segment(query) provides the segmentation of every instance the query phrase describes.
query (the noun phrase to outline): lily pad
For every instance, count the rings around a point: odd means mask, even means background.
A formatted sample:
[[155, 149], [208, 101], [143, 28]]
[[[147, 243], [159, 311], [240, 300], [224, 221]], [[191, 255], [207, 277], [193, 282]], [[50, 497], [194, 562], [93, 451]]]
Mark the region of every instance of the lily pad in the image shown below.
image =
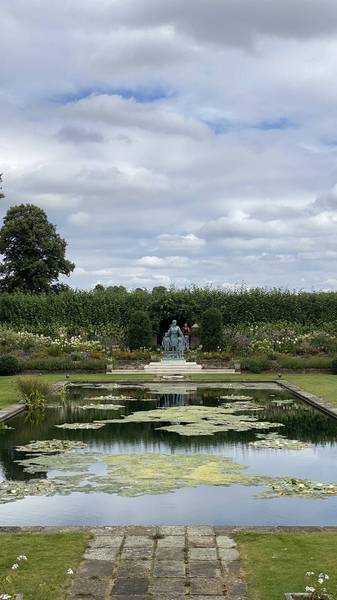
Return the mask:
[[156, 401], [155, 399], [137, 398], [121, 395], [115, 396], [117, 395], [101, 395], [103, 396], [98, 396], [90, 397], [90, 401], [104, 401], [102, 400], [110, 401], [114, 400], [115, 401], [140, 401], [147, 400]]
[[260, 439], [257, 440], [248, 444], [256, 448], [286, 449], [289, 450], [302, 450], [307, 448], [312, 447], [312, 444], [296, 440], [289, 439], [277, 433], [273, 432], [274, 433], [261, 434], [257, 434], [256, 437]]
[[241, 401], [251, 400], [254, 399], [250, 396], [244, 395], [224, 395], [219, 397], [222, 400]]
[[103, 422], [92, 422], [90, 423], [65, 423], [60, 425], [56, 425], [54, 426], [61, 429], [78, 430], [82, 430], [99, 429], [105, 426]]
[[163, 409], [158, 409], [147, 411], [139, 411], [120, 419], [116, 419], [112, 422], [119, 423], [134, 423], [153, 422], [170, 423], [170, 425], [163, 425], [157, 429], [176, 433], [183, 436], [212, 435], [218, 432], [232, 430], [236, 431], [261, 430], [274, 428], [284, 426], [280, 423], [272, 423], [260, 421], [253, 415], [243, 415], [235, 414], [236, 411], [231, 407], [226, 407], [185, 406]]
[[227, 402], [223, 404], [221, 404], [221, 407], [225, 408], [227, 412], [233, 413], [237, 412], [250, 411], [261, 411], [265, 410], [265, 407], [257, 405], [255, 402], [247, 401], [237, 401], [233, 402]]
[[29, 481], [4, 481], [0, 482], [0, 504], [7, 503], [22, 499], [27, 496], [47, 496], [55, 494], [55, 484], [49, 480], [34, 479]]
[[31, 442], [23, 446], [17, 446], [16, 449], [18, 451], [27, 453], [32, 454], [49, 454], [62, 453], [70, 450], [79, 449], [84, 449], [88, 445], [80, 441], [63, 440], [53, 439], [51, 440], [42, 440]]
[[7, 425], [7, 424], [0, 422], [0, 434], [11, 430], [14, 430], [14, 428]]
[[303, 479], [289, 478], [276, 478], [269, 482], [269, 490], [260, 494], [259, 497], [267, 498], [283, 496], [293, 496], [314, 499], [321, 499], [330, 496], [337, 496], [337, 483], [325, 483]]
[[83, 410], [118, 410], [126, 407], [123, 406], [125, 405], [111, 404], [98, 404], [90, 403], [92, 404], [88, 404], [77, 407]]
[[[144, 494], [161, 494], [175, 491], [180, 488], [201, 486], [199, 485], [216, 486], [243, 485], [248, 486], [263, 486], [268, 489], [258, 494], [258, 498], [270, 498], [284, 496], [311, 498], [323, 498], [328, 496], [337, 495], [337, 483], [323, 483], [301, 479], [273, 477], [247, 473], [245, 466], [234, 462], [232, 459], [213, 455], [195, 454], [174, 454], [170, 455], [154, 454], [140, 454], [106, 455], [73, 451], [60, 455], [50, 454], [38, 455], [16, 462], [22, 466], [27, 474], [45, 473], [49, 479], [37, 479], [26, 482], [0, 482], [0, 502], [8, 502], [31, 495], [39, 495], [68, 494], [74, 492], [89, 493], [94, 492], [115, 493], [121, 496], [136, 496]], [[96, 474], [94, 466], [98, 463], [105, 465], [106, 472], [102, 474], [102, 468]]]

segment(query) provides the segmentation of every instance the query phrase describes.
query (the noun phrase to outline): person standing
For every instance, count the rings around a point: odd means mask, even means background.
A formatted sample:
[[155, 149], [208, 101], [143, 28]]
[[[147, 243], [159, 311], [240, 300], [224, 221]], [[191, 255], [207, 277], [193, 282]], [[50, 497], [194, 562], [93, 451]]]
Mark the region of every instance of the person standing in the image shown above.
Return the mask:
[[185, 344], [185, 350], [189, 350], [190, 346], [190, 328], [187, 322], [184, 325], [182, 330]]

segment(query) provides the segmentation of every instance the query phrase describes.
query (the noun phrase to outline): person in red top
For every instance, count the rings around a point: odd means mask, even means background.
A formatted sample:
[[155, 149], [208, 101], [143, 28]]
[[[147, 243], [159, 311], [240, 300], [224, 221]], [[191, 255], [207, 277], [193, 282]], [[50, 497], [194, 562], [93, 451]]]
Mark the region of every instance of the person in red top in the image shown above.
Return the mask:
[[183, 327], [182, 332], [184, 337], [185, 345], [185, 349], [188, 350], [189, 350], [190, 340], [190, 328], [187, 322], [186, 322]]

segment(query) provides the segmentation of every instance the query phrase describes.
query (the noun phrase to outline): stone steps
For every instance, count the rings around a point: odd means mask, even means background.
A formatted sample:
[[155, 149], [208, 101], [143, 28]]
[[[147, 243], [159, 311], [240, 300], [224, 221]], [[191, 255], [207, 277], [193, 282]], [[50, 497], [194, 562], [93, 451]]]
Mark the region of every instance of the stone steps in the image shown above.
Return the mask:
[[169, 374], [174, 375], [196, 373], [202, 373], [202, 366], [194, 362], [189, 363], [185, 361], [181, 360], [182, 361], [169, 361], [153, 362], [148, 365], [144, 366], [144, 372], [152, 374]]

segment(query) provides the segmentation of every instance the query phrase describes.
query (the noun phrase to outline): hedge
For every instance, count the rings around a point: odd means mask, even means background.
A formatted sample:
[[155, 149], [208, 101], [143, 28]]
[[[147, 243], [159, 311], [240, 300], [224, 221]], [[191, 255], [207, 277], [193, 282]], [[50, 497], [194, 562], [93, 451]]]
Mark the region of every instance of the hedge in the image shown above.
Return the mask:
[[226, 290], [203, 288], [191, 288], [182, 290], [158, 290], [153, 292], [140, 290], [130, 291], [119, 289], [109, 289], [102, 291], [70, 291], [52, 295], [0, 294], [0, 323], [19, 329], [26, 329], [37, 332], [52, 333], [61, 327], [66, 327], [69, 333], [84, 330], [103, 333], [109, 331], [109, 327], [118, 326], [127, 327], [130, 317], [135, 311], [142, 310], [149, 314], [154, 332], [158, 331], [161, 323], [176, 318], [180, 324], [187, 321], [191, 324], [199, 322], [205, 310], [211, 307], [219, 309], [222, 315], [223, 323], [232, 325], [245, 323], [285, 321], [316, 325], [325, 322], [337, 321], [337, 292], [294, 292], [277, 289]]

